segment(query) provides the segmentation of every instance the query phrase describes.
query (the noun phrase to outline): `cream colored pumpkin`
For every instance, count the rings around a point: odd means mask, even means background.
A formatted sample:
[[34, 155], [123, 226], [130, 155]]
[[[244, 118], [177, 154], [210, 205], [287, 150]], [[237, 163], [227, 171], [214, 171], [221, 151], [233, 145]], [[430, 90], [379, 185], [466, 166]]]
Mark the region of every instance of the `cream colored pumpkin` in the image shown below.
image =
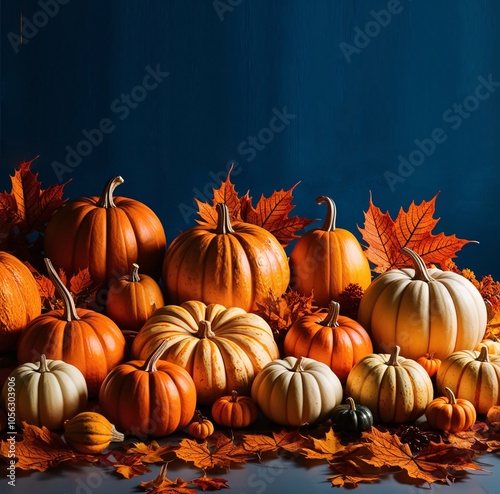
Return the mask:
[[342, 386], [338, 378], [328, 365], [310, 358], [289, 356], [283, 359], [276, 359], [265, 366], [256, 377], [253, 383], [251, 393], [252, 398], [258, 405], [263, 414], [270, 420], [281, 425], [297, 427], [305, 423], [313, 424], [321, 422], [327, 418], [335, 406], [341, 403], [342, 397]]
[[233, 389], [242, 395], [248, 394], [255, 376], [267, 363], [279, 357], [279, 351], [271, 329], [263, 318], [237, 307], [227, 308], [219, 304], [206, 305], [199, 301], [188, 301], [179, 306], [175, 305], [167, 305], [157, 310], [141, 329], [133, 341], [131, 352], [134, 359], [146, 359], [162, 341], [169, 341], [161, 358], [179, 365], [188, 371], [196, 385], [198, 404], [211, 405], [219, 398], [231, 394]]
[[2, 391], [2, 401], [7, 408], [11, 398], [9, 384], [12, 383], [11, 388], [15, 389], [15, 418], [18, 425], [25, 421], [30, 424], [54, 430], [62, 428], [65, 421], [72, 418], [83, 409], [87, 401], [87, 386], [84, 376], [78, 368], [61, 360], [51, 360], [42, 355], [39, 362], [22, 364], [11, 373], [5, 382]]
[[457, 350], [472, 350], [482, 339], [486, 331], [487, 317], [486, 306], [479, 292], [469, 280], [454, 272], [427, 268], [421, 258], [406, 247], [403, 252], [410, 256], [414, 264], [414, 268], [396, 269], [381, 274], [372, 282], [365, 292], [360, 303], [358, 321], [370, 334], [376, 352], [388, 352], [397, 344], [401, 349], [401, 356], [414, 359], [431, 352], [441, 361]]
[[391, 354], [372, 354], [365, 357], [356, 364], [348, 375], [346, 386], [346, 395], [351, 397], [358, 403], [368, 407], [372, 412], [375, 421], [386, 423], [403, 423], [415, 420], [424, 414], [426, 408], [433, 398], [433, 387], [432, 382], [426, 370], [414, 360], [405, 358], [399, 355], [400, 348], [395, 346]]
[[487, 347], [483, 345], [480, 351], [465, 350], [452, 353], [448, 358], [443, 361], [436, 376], [436, 386], [439, 393], [443, 394], [446, 387], [450, 388], [457, 398], [465, 399], [472, 402], [478, 414], [486, 414], [491, 406], [500, 405], [500, 356], [489, 355]]

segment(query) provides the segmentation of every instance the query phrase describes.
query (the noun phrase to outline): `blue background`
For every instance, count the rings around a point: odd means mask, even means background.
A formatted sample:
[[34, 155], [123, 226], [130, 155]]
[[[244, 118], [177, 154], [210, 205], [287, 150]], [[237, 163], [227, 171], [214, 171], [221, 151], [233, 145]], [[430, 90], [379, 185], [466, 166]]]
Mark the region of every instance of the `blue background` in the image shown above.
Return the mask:
[[[499, 132], [500, 87], [481, 102], [474, 97], [480, 77], [500, 81], [499, 36], [500, 2], [479, 0], [218, 0], [152, 0], [146, 1], [59, 0], [56, 14], [53, 0], [1, 1], [1, 127], [0, 190], [10, 188], [9, 176], [20, 161], [40, 155], [33, 165], [45, 186], [71, 179], [65, 190], [67, 197], [98, 194], [108, 177], [120, 174], [126, 180], [116, 193], [146, 202], [161, 218], [169, 240], [196, 222], [194, 196], [207, 200], [207, 193], [225, 177], [230, 163], [235, 162], [233, 181], [241, 195], [249, 189], [254, 199], [300, 182], [294, 192], [295, 215], [322, 219], [325, 210], [313, 201], [319, 195], [330, 195], [338, 205], [338, 225], [358, 234], [372, 192], [374, 203], [395, 217], [400, 207], [432, 198], [439, 190], [436, 217], [442, 217], [435, 230], [481, 242], [465, 246], [457, 260], [458, 265], [499, 279], [497, 200], [500, 141]], [[390, 186], [385, 172], [398, 173], [399, 155], [406, 159], [439, 127], [446, 137], [408, 176]], [[64, 163], [68, 148], [77, 149], [85, 138], [81, 131], [97, 128], [106, 119], [111, 129], [77, 166], [57, 175], [53, 162]], [[156, 88], [144, 92], [140, 87], [149, 67], [170, 73]], [[281, 131], [267, 132], [276, 110], [294, 115]], [[121, 95], [135, 94], [141, 100], [126, 116]], [[475, 109], [462, 118], [454, 108], [465, 101]], [[259, 136], [266, 142], [252, 152], [250, 136]], [[19, 46], [20, 11], [25, 19], [23, 44]], [[398, 12], [378, 19], [376, 12], [390, 8]], [[52, 7], [50, 14], [43, 14], [42, 3]], [[356, 49], [347, 57], [344, 43]]]

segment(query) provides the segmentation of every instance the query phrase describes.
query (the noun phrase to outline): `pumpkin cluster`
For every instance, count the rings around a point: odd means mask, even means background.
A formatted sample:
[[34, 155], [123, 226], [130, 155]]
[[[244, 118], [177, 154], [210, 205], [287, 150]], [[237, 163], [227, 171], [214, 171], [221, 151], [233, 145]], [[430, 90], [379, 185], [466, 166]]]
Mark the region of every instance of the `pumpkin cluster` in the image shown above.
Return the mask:
[[[18, 365], [8, 376], [15, 380], [16, 420], [63, 431], [67, 443], [81, 453], [96, 453], [128, 435], [139, 437], [162, 437], [182, 430], [202, 441], [219, 427], [234, 429], [249, 427], [261, 416], [274, 423], [292, 427], [316, 424], [330, 420], [335, 431], [358, 435], [376, 423], [393, 424], [413, 422], [422, 417], [438, 430], [452, 432], [470, 428], [478, 416], [500, 405], [500, 342], [484, 338], [487, 321], [486, 306], [477, 288], [460, 274], [428, 267], [414, 251], [402, 249], [412, 267], [387, 271], [373, 279], [363, 248], [351, 232], [336, 227], [336, 204], [326, 195], [316, 200], [328, 208], [323, 226], [302, 234], [288, 256], [279, 241], [267, 229], [241, 221], [231, 221], [227, 204], [216, 204], [216, 225], [199, 224], [182, 232], [167, 246], [164, 230], [156, 214], [137, 200], [112, 195], [123, 179], [116, 176], [107, 182], [100, 196], [78, 198], [62, 206], [50, 219], [45, 234], [45, 266], [62, 302], [62, 308], [42, 312], [37, 285], [27, 266], [9, 253], [0, 252], [0, 351], [15, 352]], [[269, 295], [282, 296], [288, 289], [313, 296], [318, 309], [295, 319], [286, 332], [281, 348], [269, 323], [256, 312]], [[87, 267], [93, 279], [106, 287], [106, 301], [101, 311], [78, 307], [57, 270], [71, 274]], [[364, 290], [356, 319], [341, 314], [341, 293], [352, 283]], [[2, 390], [2, 403], [7, 407], [12, 392], [6, 380]], [[98, 401], [99, 413], [85, 410], [89, 399]]]

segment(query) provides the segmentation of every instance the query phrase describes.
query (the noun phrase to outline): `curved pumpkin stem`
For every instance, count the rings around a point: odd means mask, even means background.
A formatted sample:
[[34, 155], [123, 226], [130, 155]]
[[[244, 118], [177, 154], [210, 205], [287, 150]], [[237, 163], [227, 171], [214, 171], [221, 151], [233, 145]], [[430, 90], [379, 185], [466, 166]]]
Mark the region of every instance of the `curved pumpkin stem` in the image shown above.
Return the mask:
[[132, 265], [132, 269], [129, 277], [129, 281], [132, 282], [138, 282], [140, 281], [139, 270], [139, 266], [137, 263], [133, 263]]
[[108, 208], [112, 208], [116, 207], [113, 200], [113, 194], [116, 187], [124, 183], [124, 179], [120, 176], [116, 176], [108, 180], [105, 186], [97, 203], [98, 207]]
[[350, 409], [350, 411], [355, 411], [356, 409], [356, 407], [354, 399], [352, 397], [348, 397], [347, 396], [346, 401], [349, 405]]
[[426, 264], [420, 256], [410, 249], [406, 247], [403, 247], [400, 252], [410, 257], [413, 262], [413, 266], [415, 270], [415, 274], [412, 280], [419, 280], [429, 282], [433, 281], [433, 279], [430, 275], [427, 268]]
[[62, 282], [49, 258], [45, 258], [44, 261], [48, 271], [49, 277], [55, 286], [56, 290], [63, 300], [64, 310], [63, 317], [67, 322], [71, 322], [80, 319], [77, 313], [76, 306], [74, 300], [69, 291], [66, 287]]
[[333, 200], [326, 196], [320, 196], [315, 200], [318, 204], [322, 203], [326, 203], [327, 207], [327, 211], [325, 219], [323, 224], [320, 230], [333, 232], [336, 228], [336, 206]]
[[454, 405], [456, 404], [456, 398], [452, 390], [448, 387], [445, 388], [445, 393], [448, 399], [449, 403], [449, 404]]
[[398, 360], [400, 352], [400, 347], [397, 345], [395, 345], [395, 347], [393, 351], [390, 355], [388, 362], [387, 360], [387, 365], [397, 366], [399, 365]]
[[217, 222], [217, 226], [215, 232], [217, 234], [222, 234], [233, 233], [234, 231], [231, 224], [230, 219], [229, 209], [225, 203], [217, 203], [216, 208], [218, 216]]
[[230, 402], [235, 403], [239, 402], [238, 401], [238, 392], [236, 390], [232, 390], [231, 395], [231, 397]]
[[325, 318], [321, 323], [322, 326], [333, 327], [339, 327], [338, 318], [340, 311], [340, 304], [334, 300], [329, 303], [329, 309], [328, 313]]
[[111, 442], [123, 442], [125, 437], [124, 434], [116, 430], [115, 426], [112, 424], [111, 432], [110, 434], [111, 438]]
[[303, 372], [304, 369], [303, 369], [302, 365], [304, 358], [303, 356], [299, 357], [298, 357], [292, 369], [292, 371], [297, 372]]
[[205, 418], [202, 414], [200, 410], [196, 410], [195, 413], [195, 420], [197, 420], [202, 425], [205, 419]]
[[203, 320], [199, 322], [198, 332], [197, 330], [196, 336], [200, 338], [200, 339], [205, 338], [210, 338], [215, 336], [215, 334], [211, 329], [211, 325], [210, 321], [204, 320]]
[[50, 372], [48, 368], [45, 354], [42, 354], [40, 357], [40, 363], [38, 371], [42, 373], [46, 372]]
[[163, 354], [169, 344], [169, 340], [164, 340], [154, 351], [147, 359], [143, 365], [142, 370], [149, 372], [153, 372], [157, 371], [156, 365], [158, 361]]
[[476, 359], [476, 361], [481, 362], [489, 362], [489, 359], [488, 348], [486, 345], [482, 345], [480, 351], [479, 355]]

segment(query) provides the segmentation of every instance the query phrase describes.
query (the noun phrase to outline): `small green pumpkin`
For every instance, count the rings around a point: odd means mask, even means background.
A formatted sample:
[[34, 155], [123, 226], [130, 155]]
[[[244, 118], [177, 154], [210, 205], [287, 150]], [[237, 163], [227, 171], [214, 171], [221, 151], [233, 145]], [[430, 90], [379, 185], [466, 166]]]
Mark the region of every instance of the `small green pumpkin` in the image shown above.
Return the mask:
[[361, 405], [356, 405], [354, 399], [349, 396], [346, 400], [347, 404], [342, 404], [335, 406], [331, 413], [331, 420], [333, 428], [336, 432], [356, 433], [360, 433], [364, 431], [369, 431], [373, 425], [373, 417], [372, 413], [368, 407]]

